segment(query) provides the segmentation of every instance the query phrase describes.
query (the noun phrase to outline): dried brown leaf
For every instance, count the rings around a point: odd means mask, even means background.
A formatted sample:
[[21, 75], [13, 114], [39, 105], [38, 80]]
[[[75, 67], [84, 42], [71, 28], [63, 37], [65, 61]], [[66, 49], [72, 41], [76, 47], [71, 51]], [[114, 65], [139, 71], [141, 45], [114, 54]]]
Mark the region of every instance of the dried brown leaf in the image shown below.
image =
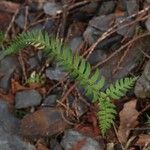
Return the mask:
[[124, 103], [124, 108], [122, 110], [119, 114], [120, 118], [120, 127], [119, 125], [118, 134], [117, 132], [119, 140], [123, 143], [126, 143], [128, 137], [130, 132], [131, 128], [134, 128], [138, 123], [137, 118], [139, 114], [140, 113], [136, 110], [136, 106], [137, 100], [132, 100], [130, 101], [125, 104]]

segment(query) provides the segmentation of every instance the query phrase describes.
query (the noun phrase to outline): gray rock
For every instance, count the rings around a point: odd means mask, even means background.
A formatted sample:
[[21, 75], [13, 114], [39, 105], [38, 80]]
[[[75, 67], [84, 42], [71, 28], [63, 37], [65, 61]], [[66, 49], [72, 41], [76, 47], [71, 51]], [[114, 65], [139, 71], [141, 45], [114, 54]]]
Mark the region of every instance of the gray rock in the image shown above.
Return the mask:
[[58, 95], [50, 95], [44, 99], [42, 105], [43, 106], [55, 106], [56, 104], [57, 98], [58, 100]]
[[147, 3], [150, 3], [150, 0], [146, 0]]
[[94, 50], [93, 52], [88, 59], [88, 62], [93, 65], [105, 59], [106, 57], [106, 55], [104, 51], [98, 50]]
[[40, 94], [35, 90], [24, 90], [26, 91], [17, 92], [15, 97], [15, 101], [16, 105], [15, 103], [15, 108], [19, 109], [21, 108], [25, 108], [39, 105], [41, 102], [42, 98]]
[[21, 138], [15, 135], [13, 135], [6, 130], [1, 126], [0, 127], [0, 150], [36, 150], [36, 148], [32, 145], [29, 143], [25, 143], [27, 142], [22, 141], [22, 139], [19, 139]]
[[122, 28], [122, 26], [131, 22], [132, 20], [125, 21], [125, 22], [120, 25], [119, 23], [121, 23], [119, 22], [126, 18], [125, 16], [123, 17], [124, 16], [120, 17], [117, 17], [116, 20], [116, 24], [119, 24], [117, 27], [117, 33], [123, 36], [131, 38], [134, 34], [137, 26], [137, 24], [134, 25], [134, 24], [131, 26], [127, 26]]
[[30, 69], [32, 69], [39, 66], [40, 64], [39, 60], [38, 60], [37, 56], [32, 56], [34, 57], [29, 58], [28, 64], [30, 65]]
[[71, 149], [79, 143], [79, 142], [84, 141], [85, 141], [80, 149], [81, 150], [104, 150], [104, 149], [103, 145], [101, 145], [95, 140], [90, 137], [84, 135], [76, 131], [72, 130], [67, 130], [65, 133], [63, 138], [61, 142], [62, 147], [66, 150], [70, 150]]
[[18, 130], [20, 123], [19, 119], [18, 119], [11, 114], [8, 108], [8, 106], [6, 102], [2, 99], [0, 99], [0, 126], [6, 129], [8, 132], [13, 133], [17, 133], [18, 131]]
[[93, 27], [94, 28], [101, 30], [99, 31], [104, 31], [108, 30], [111, 26], [111, 21], [112, 23], [115, 19], [115, 15], [114, 14], [111, 14], [107, 15], [101, 15], [97, 17], [95, 17], [89, 22], [89, 26]]
[[20, 121], [10, 113], [7, 103], [4, 100], [0, 99], [0, 150], [35, 150], [34, 146], [33, 146], [28, 143], [23, 142], [17, 134], [19, 134], [19, 130], [18, 130], [20, 125]]
[[0, 64], [0, 71], [3, 76], [2, 77], [1, 79], [0, 77], [0, 87], [6, 90], [9, 88], [10, 80], [11, 77], [13, 73], [19, 64], [16, 58], [14, 57], [7, 57], [1, 61]]
[[135, 87], [134, 92], [137, 97], [140, 98], [144, 99], [145, 98], [150, 98], [150, 60], [149, 60], [146, 65], [142, 75], [137, 81]]
[[53, 69], [55, 68], [47, 68], [46, 71], [46, 77], [47, 77], [51, 80], [57, 80], [58, 81], [63, 78], [66, 74], [67, 73], [64, 73], [61, 69], [57, 67], [58, 68]]
[[98, 15], [106, 15], [112, 13], [114, 11], [116, 4], [114, 0], [109, 0], [111, 1], [103, 1], [98, 11]]
[[22, 30], [24, 28], [25, 22], [25, 17], [21, 12], [17, 17], [15, 21], [15, 22]]
[[145, 23], [147, 29], [150, 33], [150, 18], [148, 18]]
[[53, 16], [57, 15], [59, 12], [59, 11], [63, 11], [62, 10], [61, 6], [57, 3], [51, 2], [47, 2], [49, 3], [45, 3], [43, 7], [45, 14], [47, 14]]
[[139, 10], [139, 0], [126, 0], [126, 4], [127, 10], [129, 16], [133, 14], [138, 12]]
[[78, 51], [78, 49], [83, 41], [83, 39], [80, 35], [79, 37], [74, 37], [69, 43], [70, 46], [73, 53]]

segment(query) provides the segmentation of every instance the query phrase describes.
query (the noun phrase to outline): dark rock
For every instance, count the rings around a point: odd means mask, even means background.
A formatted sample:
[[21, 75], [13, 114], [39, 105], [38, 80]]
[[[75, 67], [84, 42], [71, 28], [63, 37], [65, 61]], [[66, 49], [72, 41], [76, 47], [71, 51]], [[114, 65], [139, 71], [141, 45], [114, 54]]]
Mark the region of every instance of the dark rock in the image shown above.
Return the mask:
[[[116, 21], [115, 20], [115, 16], [112, 14], [108, 15], [104, 15], [93, 18], [89, 23], [89, 24], [85, 31], [83, 35], [86, 42], [90, 45], [94, 43], [97, 39], [98, 38], [106, 31], [112, 26], [112, 22]], [[117, 36], [111, 36], [111, 37], [104, 40], [100, 43], [98, 44], [96, 48], [99, 49], [104, 50], [108, 50], [115, 44], [116, 46], [116, 43], [120, 43], [120, 41], [122, 37], [119, 35], [115, 35]]]
[[17, 136], [19, 133], [20, 120], [13, 116], [10, 112], [7, 104], [4, 100], [0, 99], [0, 149], [3, 150], [35, 150], [35, 147], [33, 146], [28, 143], [23, 142], [21, 138], [18, 136]]
[[150, 60], [149, 60], [146, 65], [142, 75], [137, 81], [135, 87], [134, 91], [136, 96], [139, 98], [143, 98], [142, 99], [146, 98], [150, 98]]
[[46, 77], [50, 79], [51, 80], [57, 80], [58, 81], [63, 78], [63, 77], [67, 74], [62, 71], [61, 70], [61, 69], [57, 67], [58, 68], [53, 69], [55, 68], [47, 68], [46, 71]]
[[11, 114], [8, 108], [8, 106], [6, 102], [4, 100], [0, 99], [0, 125], [1, 127], [6, 129], [9, 133], [15, 133], [17, 134], [20, 123], [19, 119], [18, 119]]
[[69, 44], [71, 48], [73, 53], [78, 51], [78, 49], [83, 41], [83, 39], [80, 35], [80, 37], [74, 37], [69, 43]]
[[131, 15], [138, 12], [139, 10], [139, 0], [126, 0], [126, 6], [128, 14], [129, 17]]
[[23, 13], [19, 13], [19, 14], [15, 20], [15, 22], [22, 30], [24, 28], [25, 22], [25, 15], [24, 17]]
[[55, 140], [53, 138], [50, 142], [50, 146], [51, 150], [62, 150], [62, 149], [61, 145]]
[[21, 108], [25, 108], [39, 105], [41, 102], [42, 98], [40, 94], [35, 90], [24, 90], [26, 91], [17, 92], [15, 97], [15, 101], [16, 105], [15, 103], [15, 108], [19, 109]]
[[16, 58], [14, 57], [7, 57], [3, 59], [0, 63], [0, 71], [3, 76], [0, 80], [0, 87], [6, 90], [9, 88], [10, 80], [11, 77], [15, 70], [19, 65], [19, 64]]
[[42, 106], [55, 106], [57, 102], [56, 102], [58, 98], [58, 96], [56, 95], [49, 95], [49, 96], [45, 98], [42, 104]]
[[82, 142], [82, 148], [81, 146], [80, 150], [104, 150], [104, 149], [103, 145], [101, 145], [95, 140], [90, 137], [84, 135], [76, 131], [72, 130], [67, 130], [67, 132], [66, 130], [63, 138], [61, 142], [62, 147], [66, 150], [68, 150], [72, 149], [80, 143], [81, 144]]
[[137, 25], [138, 24], [134, 24], [130, 26], [126, 26], [122, 28], [123, 25], [128, 24], [133, 20], [130, 20], [126, 21], [120, 25], [119, 22], [127, 17], [117, 17], [116, 20], [116, 24], [119, 24], [117, 28], [117, 33], [125, 37], [129, 37], [129, 38], [133, 36], [135, 32]]
[[147, 29], [150, 33], [150, 18], [148, 18], [145, 23]]
[[63, 118], [62, 115], [63, 115], [63, 111], [61, 110], [49, 107], [44, 107], [31, 114], [26, 115], [22, 120], [21, 127], [21, 132], [23, 136], [31, 138], [42, 137], [48, 137], [59, 133], [65, 130], [68, 126], [66, 122]]
[[34, 56], [30, 58], [29, 57], [28, 64], [30, 65], [30, 69], [34, 69], [36, 67], [40, 66], [40, 63], [37, 57], [38, 56]]
[[32, 145], [23, 141], [21, 140], [23, 139], [19, 139], [21, 138], [17, 136], [10, 133], [5, 129], [1, 126], [0, 127], [0, 149], [3, 150], [36, 150], [36, 148]]
[[51, 16], [57, 16], [55, 15], [59, 14], [60, 11], [62, 11], [62, 8], [60, 4], [52, 2], [47, 2], [49, 3], [45, 3], [43, 7], [45, 14], [47, 14]]
[[111, 27], [113, 22], [114, 22], [115, 18], [115, 15], [114, 14], [111, 14], [107, 15], [103, 15], [96, 17], [95, 17], [89, 22], [89, 26], [90, 26], [97, 29], [101, 31], [106, 31]]
[[74, 100], [72, 106], [74, 109], [78, 118], [80, 117], [88, 111], [88, 106], [85, 104], [86, 103], [80, 100]]
[[106, 55], [104, 51], [98, 50], [94, 50], [93, 52], [88, 59], [88, 62], [93, 65], [105, 59], [106, 57]]
[[102, 2], [100, 7], [98, 11], [98, 15], [106, 15], [112, 13], [113, 13], [113, 12], [115, 8], [116, 4], [114, 0], [109, 0], [111, 1], [104, 1]]

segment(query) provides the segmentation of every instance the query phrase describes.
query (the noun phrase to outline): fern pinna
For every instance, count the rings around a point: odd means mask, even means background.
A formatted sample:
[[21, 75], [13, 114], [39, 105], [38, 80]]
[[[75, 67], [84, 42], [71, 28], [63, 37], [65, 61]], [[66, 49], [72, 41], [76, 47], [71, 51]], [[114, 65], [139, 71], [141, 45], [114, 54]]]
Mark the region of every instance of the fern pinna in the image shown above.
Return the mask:
[[132, 87], [136, 79], [137, 78], [127, 78], [119, 80], [113, 85], [109, 85], [111, 86], [104, 92], [101, 92], [100, 89], [104, 86], [105, 80], [98, 68], [93, 74], [91, 71], [91, 65], [83, 58], [77, 54], [74, 56], [69, 48], [61, 43], [59, 40], [53, 38], [49, 38], [48, 34], [46, 33], [43, 34], [41, 31], [33, 31], [31, 32], [24, 33], [18, 36], [6, 50], [1, 52], [0, 55], [0, 60], [4, 58], [4, 57], [13, 53], [17, 53], [19, 50], [29, 45], [31, 45], [39, 49], [43, 49], [43, 50], [47, 55], [47, 56], [55, 58], [55, 59], [66, 71], [70, 73], [70, 74], [79, 84], [85, 88], [87, 97], [88, 96], [92, 96], [93, 98], [93, 102], [97, 102], [99, 107], [99, 111], [98, 111], [97, 115], [102, 133], [104, 135], [114, 121], [115, 116], [116, 112], [115, 106], [111, 101], [111, 99], [118, 99], [122, 96], [124, 96], [127, 91]]

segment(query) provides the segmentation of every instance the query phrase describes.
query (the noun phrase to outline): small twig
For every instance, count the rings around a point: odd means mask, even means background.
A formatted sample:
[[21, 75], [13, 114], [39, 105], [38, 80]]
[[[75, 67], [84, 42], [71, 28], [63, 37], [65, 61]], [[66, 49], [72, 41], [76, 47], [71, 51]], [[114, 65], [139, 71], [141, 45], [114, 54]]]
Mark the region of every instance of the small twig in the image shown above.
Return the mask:
[[26, 6], [25, 9], [25, 15], [24, 26], [23, 31], [26, 31], [27, 29], [28, 18], [29, 10], [29, 6]]
[[17, 9], [13, 16], [9, 25], [5, 33], [4, 39], [5, 38], [6, 39], [11, 28], [12, 27], [16, 17], [19, 11], [19, 9]]

